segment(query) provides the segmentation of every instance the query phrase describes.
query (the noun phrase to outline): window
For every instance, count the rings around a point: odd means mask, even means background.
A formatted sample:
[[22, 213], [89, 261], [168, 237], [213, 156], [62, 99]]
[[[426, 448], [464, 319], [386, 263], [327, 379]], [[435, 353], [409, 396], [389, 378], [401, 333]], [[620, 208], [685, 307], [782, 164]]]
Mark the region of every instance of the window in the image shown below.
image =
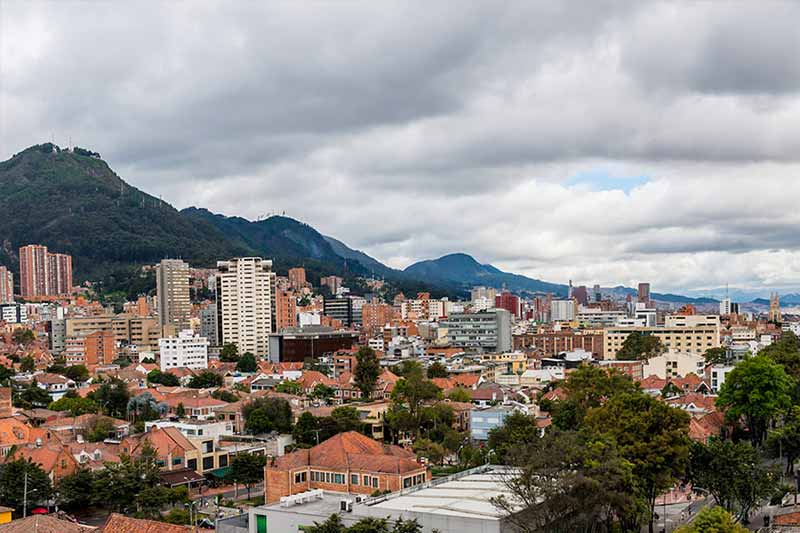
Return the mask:
[[209, 457], [204, 457], [203, 460], [203, 469], [205, 470], [209, 470], [214, 468], [214, 460], [213, 456]]
[[295, 473], [294, 477], [295, 483], [305, 483], [307, 478], [306, 477], [306, 472], [297, 472], [299, 473]]
[[372, 487], [374, 488], [378, 488], [379, 484], [379, 481], [377, 477], [372, 477]]
[[220, 456], [219, 457], [219, 466], [220, 468], [224, 467], [228, 465], [228, 455], [222, 455]]
[[189, 459], [187, 463], [187, 467], [192, 470], [196, 470], [197, 468], [197, 459]]
[[178, 465], [182, 464], [182, 460], [184, 460], [180, 457], [176, 457], [172, 459], [172, 465]]
[[351, 481], [350, 481], [352, 485], [359, 485], [359, 478], [358, 474], [351, 474]]
[[369, 487], [371, 483], [371, 477], [367, 475], [364, 475], [363, 478], [363, 485]]
[[343, 474], [335, 474], [334, 477], [334, 483], [339, 484], [345, 484], [345, 475]]

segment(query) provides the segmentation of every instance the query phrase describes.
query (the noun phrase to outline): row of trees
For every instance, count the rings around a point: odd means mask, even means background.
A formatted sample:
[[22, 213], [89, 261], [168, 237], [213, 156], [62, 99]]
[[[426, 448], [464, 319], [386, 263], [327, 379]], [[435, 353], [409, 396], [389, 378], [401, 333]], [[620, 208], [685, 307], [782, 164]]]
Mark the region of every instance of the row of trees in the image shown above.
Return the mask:
[[[415, 519], [409, 520], [398, 519], [393, 525], [389, 519], [369, 518], [364, 518], [349, 527], [345, 526], [341, 518], [337, 513], [330, 516], [327, 520], [321, 523], [316, 523], [312, 526], [305, 526], [303, 530], [307, 533], [422, 533], [422, 527]], [[437, 533], [438, 530], [433, 530], [433, 533]]]

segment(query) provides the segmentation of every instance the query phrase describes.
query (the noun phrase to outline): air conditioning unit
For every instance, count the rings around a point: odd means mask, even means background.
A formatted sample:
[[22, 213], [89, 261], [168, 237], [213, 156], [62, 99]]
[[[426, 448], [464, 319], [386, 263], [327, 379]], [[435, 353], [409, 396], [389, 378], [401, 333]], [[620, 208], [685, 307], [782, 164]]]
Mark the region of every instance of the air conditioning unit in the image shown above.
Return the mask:
[[365, 497], [361, 495], [357, 495], [355, 498], [355, 503], [361, 503], [363, 500], [364, 502]]
[[340, 510], [343, 512], [352, 512], [352, 510], [353, 502], [349, 500], [341, 500], [340, 503]]

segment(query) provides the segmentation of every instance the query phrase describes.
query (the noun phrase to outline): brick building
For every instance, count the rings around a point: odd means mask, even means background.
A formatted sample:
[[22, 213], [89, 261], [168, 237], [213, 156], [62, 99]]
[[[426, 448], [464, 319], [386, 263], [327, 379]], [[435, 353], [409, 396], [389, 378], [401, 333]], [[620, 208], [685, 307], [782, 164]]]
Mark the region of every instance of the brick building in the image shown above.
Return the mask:
[[297, 311], [296, 300], [293, 292], [280, 290], [276, 295], [276, 320], [275, 331], [280, 332], [283, 328], [297, 327]]
[[91, 373], [99, 366], [111, 364], [117, 357], [117, 352], [115, 336], [112, 331], [104, 330], [83, 335], [67, 338], [65, 342], [65, 357], [67, 365], [85, 365]]
[[367, 303], [362, 308], [362, 329], [368, 337], [373, 337], [381, 334], [384, 326], [390, 322], [394, 316], [394, 308], [388, 304], [380, 303]]
[[513, 336], [513, 350], [538, 350], [543, 357], [552, 357], [562, 352], [582, 349], [591, 353], [596, 360], [603, 357], [603, 342], [604, 338], [602, 332], [596, 332], [564, 330], [565, 331], [553, 331], [541, 332], [533, 334], [529, 333]]
[[21, 296], [28, 300], [40, 300], [69, 295], [72, 291], [72, 259], [70, 255], [49, 252], [47, 247], [42, 245], [30, 245], [21, 247], [19, 251], [20, 267], [20, 288]]
[[430, 479], [430, 473], [425, 465], [418, 462], [412, 452], [396, 446], [383, 444], [359, 433], [352, 431], [339, 434], [310, 449], [302, 449], [274, 459], [265, 469], [265, 500], [266, 504], [278, 502], [283, 497], [315, 489], [344, 493], [369, 495], [376, 491], [397, 491], [423, 483]]

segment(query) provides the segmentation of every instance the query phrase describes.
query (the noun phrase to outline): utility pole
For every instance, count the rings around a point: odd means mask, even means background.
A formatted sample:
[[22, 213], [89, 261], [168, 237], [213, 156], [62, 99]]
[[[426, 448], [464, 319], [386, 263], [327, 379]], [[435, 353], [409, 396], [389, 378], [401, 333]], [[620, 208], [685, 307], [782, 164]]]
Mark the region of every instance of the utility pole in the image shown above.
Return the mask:
[[24, 519], [27, 515], [27, 491], [28, 479], [28, 475], [27, 470], [24, 475], [24, 494], [23, 501], [24, 499], [23, 508], [23, 517]]

